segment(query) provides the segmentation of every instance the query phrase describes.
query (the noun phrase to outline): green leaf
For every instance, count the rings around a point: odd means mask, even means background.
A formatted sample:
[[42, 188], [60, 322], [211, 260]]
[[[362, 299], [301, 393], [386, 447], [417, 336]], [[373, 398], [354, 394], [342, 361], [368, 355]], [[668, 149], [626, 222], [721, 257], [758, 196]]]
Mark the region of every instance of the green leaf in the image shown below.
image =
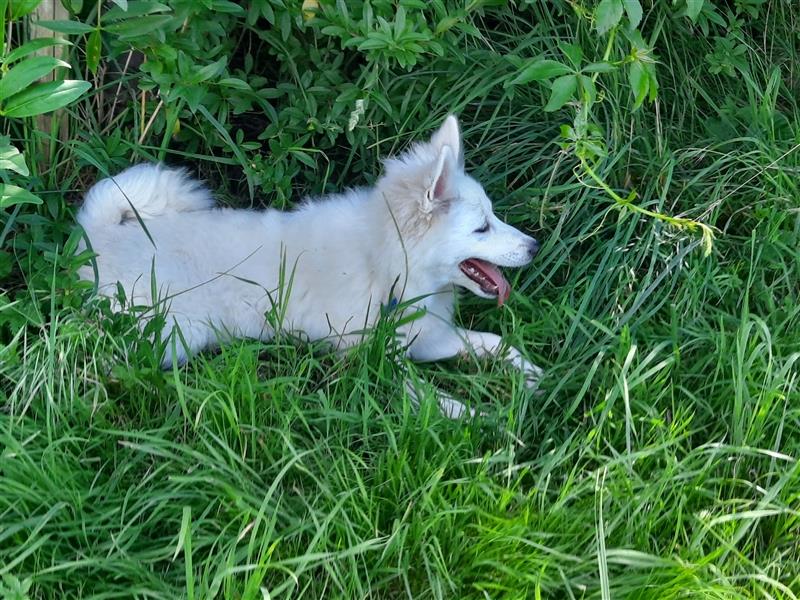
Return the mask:
[[191, 507], [184, 505], [181, 527], [179, 531], [178, 540], [172, 559], [174, 561], [183, 550], [184, 552], [188, 546], [190, 549], [190, 541], [186, 541], [191, 538]]
[[261, 13], [268, 22], [273, 26], [275, 25], [275, 18], [274, 11], [271, 6], [268, 2], [264, 2], [261, 7]]
[[196, 84], [210, 79], [220, 74], [225, 68], [227, 64], [227, 57], [223, 56], [223, 57], [214, 62], [204, 66], [196, 71], [192, 76], [187, 79], [187, 83], [192, 84]]
[[449, 30], [455, 26], [462, 20], [458, 17], [450, 15], [452, 16], [447, 16], [440, 20], [435, 29], [434, 33], [437, 37]]
[[[6, 45], [6, 16], [8, 13], [8, 0], [0, 0], [0, 48], [5, 49]], [[4, 53], [1, 50], [0, 53]]]
[[658, 90], [658, 85], [656, 69], [654, 64], [649, 63], [644, 65], [645, 70], [648, 77], [649, 85], [649, 94], [648, 98], [651, 103], [657, 98]]
[[641, 21], [643, 13], [642, 7], [639, 0], [622, 0], [623, 5], [632, 29], [637, 28]]
[[102, 50], [102, 37], [100, 29], [95, 29], [90, 35], [87, 40], [86, 47], [86, 58], [87, 66], [94, 75], [95, 75], [100, 61]]
[[544, 59], [536, 61], [528, 65], [519, 72], [509, 85], [518, 85], [525, 84], [531, 81], [540, 81], [567, 74], [572, 70], [566, 65], [557, 61]]
[[6, 16], [7, 16], [8, 0], [0, 0], [0, 49], [4, 49], [6, 45], [5, 46]]
[[38, 25], [57, 32], [76, 35], [88, 33], [92, 31], [93, 27], [87, 24], [78, 21], [62, 20], [41, 20], [36, 23]]
[[30, 85], [49, 73], [54, 69], [58, 67], [64, 67], [69, 68], [70, 64], [50, 56], [35, 56], [26, 59], [16, 65], [3, 75], [2, 79], [0, 79], [0, 101], [4, 100], [15, 94], [19, 93]]
[[30, 14], [41, 2], [41, 0], [13, 0], [11, 3], [11, 19], [17, 19]]
[[362, 51], [386, 48], [390, 46], [391, 40], [384, 34], [377, 32], [371, 32], [368, 37], [369, 38], [357, 45], [358, 50]]
[[596, 101], [596, 94], [597, 96], [596, 87], [594, 81], [589, 77], [585, 75], [579, 75], [581, 86], [583, 91], [585, 100], [591, 105]]
[[41, 199], [27, 190], [11, 184], [4, 184], [0, 183], [0, 209], [5, 209], [20, 204], [33, 204], [38, 205], [42, 203]]
[[71, 43], [64, 39], [52, 38], [38, 38], [24, 44], [16, 48], [7, 54], [3, 62], [9, 64], [41, 49], [58, 45], [71, 45]]
[[602, 35], [606, 33], [618, 24], [622, 17], [623, 13], [623, 7], [622, 0], [601, 0], [595, 11], [595, 23], [598, 34]]
[[172, 15], [148, 15], [119, 21], [103, 27], [105, 31], [116, 34], [121, 37], [141, 36], [145, 33], [149, 33], [162, 28], [173, 20]]
[[704, 4], [704, 0], [686, 0], [686, 15], [691, 19], [693, 23], [696, 22], [697, 18], [702, 10]]
[[582, 145], [584, 151], [587, 155], [589, 154], [595, 158], [607, 156], [608, 152], [603, 145], [591, 140], [583, 140]]
[[212, 4], [212, 10], [216, 12], [234, 14], [241, 14], [245, 12], [245, 9], [241, 6], [235, 3], [228, 0], [215, 0]]
[[14, 171], [24, 176], [28, 176], [29, 172], [24, 157], [17, 148], [12, 145], [7, 144], [7, 145], [0, 146], [0, 169], [2, 169]]
[[281, 12], [279, 18], [278, 23], [278, 27], [281, 34], [281, 38], [284, 42], [288, 41], [291, 34], [291, 29], [292, 23], [290, 11], [286, 10]]
[[0, 250], [0, 280], [3, 280], [8, 277], [11, 273], [13, 268], [14, 260], [13, 255], [8, 252]]
[[[230, 150], [242, 164], [247, 164], [247, 159], [239, 146], [235, 144], [228, 131], [208, 110], [205, 106], [199, 105], [196, 110], [200, 113], [211, 123], [228, 146]], [[254, 185], [251, 177], [247, 176], [247, 180], [249, 194], [252, 199], [254, 195]]]
[[591, 63], [581, 69], [581, 72], [586, 73], [606, 73], [611, 72], [617, 70], [617, 66], [607, 62], [599, 62], [595, 63]]
[[548, 113], [559, 109], [573, 98], [576, 90], [578, 81], [575, 75], [570, 74], [562, 76], [557, 79], [553, 82], [550, 98], [544, 109]]
[[64, 107], [74, 101], [86, 92], [92, 86], [89, 82], [78, 80], [66, 80], [37, 84], [10, 98], [0, 114], [9, 117], [22, 118], [42, 114]]
[[394, 24], [394, 37], [395, 39], [399, 38], [405, 29], [406, 18], [406, 14], [405, 9], [401, 6], [399, 6], [396, 12]]
[[192, 112], [197, 111], [207, 94], [207, 87], [191, 84], [189, 85], [179, 85], [175, 86], [172, 93], [177, 98], [183, 98], [187, 103], [187, 105]]
[[123, 9], [119, 6], [114, 7], [103, 14], [103, 22], [110, 22], [124, 20], [151, 14], [169, 12], [172, 10], [168, 6], [159, 2], [153, 2], [144, 0], [138, 1], [134, 1], [128, 2], [127, 8]]
[[246, 82], [241, 79], [237, 78], [224, 78], [219, 81], [219, 85], [223, 86], [241, 90], [252, 90], [251, 86]]
[[628, 76], [629, 81], [635, 100], [634, 105], [634, 109], [638, 108], [643, 102], [650, 88], [649, 79], [644, 67], [641, 62], [637, 61], [630, 64]]
[[291, 155], [298, 159], [302, 163], [312, 168], [316, 168], [316, 163], [312, 157], [306, 152], [301, 150], [291, 150]]
[[118, 7], [124, 11], [128, 11], [128, 0], [112, 0], [112, 2], [118, 6]]
[[558, 46], [564, 54], [574, 66], [578, 70], [583, 59], [583, 52], [580, 46], [576, 44], [569, 44], [563, 43]]

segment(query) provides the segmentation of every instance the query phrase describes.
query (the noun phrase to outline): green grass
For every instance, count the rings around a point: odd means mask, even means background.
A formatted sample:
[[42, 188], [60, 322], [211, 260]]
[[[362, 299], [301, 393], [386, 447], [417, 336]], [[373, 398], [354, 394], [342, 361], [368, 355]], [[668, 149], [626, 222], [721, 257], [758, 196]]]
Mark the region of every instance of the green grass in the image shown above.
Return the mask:
[[[624, 80], [609, 79], [595, 113], [611, 152], [600, 173], [621, 195], [636, 187], [642, 206], [668, 214], [691, 217], [718, 228], [713, 252], [704, 257], [698, 235], [622, 209], [573, 169], [577, 163], [554, 142], [570, 112], [543, 114], [546, 90], [535, 84], [504, 93], [496, 57], [582, 35], [539, 8], [540, 27], [531, 29], [524, 13], [504, 22], [476, 21], [491, 42], [466, 44], [467, 68], [447, 59], [387, 81], [382, 91], [400, 107], [396, 120], [376, 122], [365, 146], [341, 145], [312, 173], [297, 177], [303, 192], [359, 183], [379, 169], [377, 158], [426, 135], [449, 110], [462, 114], [468, 167], [485, 184], [503, 218], [536, 234], [544, 246], [533, 265], [514, 274], [515, 292], [504, 309], [464, 297], [460, 321], [502, 334], [548, 370], [541, 397], [526, 393], [520, 375], [502, 365], [465, 360], [415, 367], [425, 378], [487, 411], [487, 417], [459, 423], [442, 418], [431, 400], [414, 411], [390, 355], [392, 323], [383, 323], [365, 343], [343, 357], [282, 339], [266, 345], [244, 340], [196, 357], [187, 367], [164, 372], [130, 317], [107, 317], [95, 301], [83, 306], [72, 262], [47, 240], [70, 227], [69, 199], [92, 181], [87, 155], [109, 168], [158, 154], [161, 136], [136, 145], [135, 104], [121, 141], [92, 113], [89, 101], [71, 112], [75, 139], [54, 149], [55, 168], [39, 176], [46, 207], [20, 216], [15, 249], [20, 262], [3, 291], [4, 346], [0, 354], [0, 598], [720, 598], [795, 598], [800, 595], [800, 206], [800, 112], [794, 15], [786, 3], [771, 0], [761, 22], [773, 35], [745, 31], [749, 77], [710, 74], [702, 58], [714, 47], [709, 38], [665, 34], [659, 41], [661, 99], [634, 112]], [[197, 163], [229, 204], [248, 205], [246, 186], [225, 176], [238, 160], [210, 145], [202, 150], [177, 150], [167, 158]], [[778, 66], [782, 83], [771, 93], [767, 84]], [[266, 203], [281, 200], [258, 188]], [[42, 263], [25, 246], [50, 257]]]

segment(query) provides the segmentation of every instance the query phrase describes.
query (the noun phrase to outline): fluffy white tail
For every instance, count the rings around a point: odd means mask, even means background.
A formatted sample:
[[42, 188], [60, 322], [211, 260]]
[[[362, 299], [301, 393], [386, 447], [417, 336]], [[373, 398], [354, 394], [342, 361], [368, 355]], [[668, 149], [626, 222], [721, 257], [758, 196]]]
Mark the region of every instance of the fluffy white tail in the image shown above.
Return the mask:
[[115, 176], [103, 179], [95, 184], [89, 191], [77, 216], [78, 222], [87, 230], [97, 229], [120, 224], [125, 221], [138, 218], [145, 220], [152, 219], [168, 214], [209, 209], [214, 206], [214, 201], [209, 191], [197, 181], [189, 177], [185, 170], [168, 168], [157, 164], [141, 164], [132, 167]]

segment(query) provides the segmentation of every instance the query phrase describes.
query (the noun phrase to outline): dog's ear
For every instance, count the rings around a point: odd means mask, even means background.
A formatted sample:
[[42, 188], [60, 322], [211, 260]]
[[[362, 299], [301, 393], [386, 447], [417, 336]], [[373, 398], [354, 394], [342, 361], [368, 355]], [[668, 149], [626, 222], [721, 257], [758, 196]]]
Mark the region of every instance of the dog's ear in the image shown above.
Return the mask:
[[461, 159], [461, 143], [458, 122], [455, 116], [449, 115], [439, 130], [433, 136], [430, 143], [436, 154], [436, 158], [431, 167], [426, 189], [421, 208], [424, 213], [431, 214], [438, 208], [443, 208], [450, 196], [449, 192], [456, 174], [462, 168]]
[[423, 213], [430, 214], [441, 208], [445, 208], [451, 196], [450, 191], [452, 187], [454, 177], [459, 168], [450, 146], [445, 144], [440, 150], [437, 158], [431, 166], [430, 174], [422, 201], [421, 208]]
[[457, 165], [463, 166], [463, 153], [458, 120], [454, 115], [449, 115], [439, 129], [432, 137], [430, 143], [438, 155], [443, 147], [449, 146]]

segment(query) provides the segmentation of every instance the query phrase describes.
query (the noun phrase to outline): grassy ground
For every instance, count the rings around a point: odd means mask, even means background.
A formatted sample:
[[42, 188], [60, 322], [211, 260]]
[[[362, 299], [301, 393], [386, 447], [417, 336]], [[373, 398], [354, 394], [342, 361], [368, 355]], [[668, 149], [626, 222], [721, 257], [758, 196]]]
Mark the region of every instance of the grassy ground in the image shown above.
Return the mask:
[[[374, 123], [370, 144], [342, 149], [326, 172], [332, 188], [379, 169], [376, 158], [426, 135], [450, 109], [462, 113], [468, 167], [483, 181], [506, 220], [535, 233], [544, 245], [534, 265], [515, 274], [514, 294], [504, 309], [464, 298], [460, 320], [504, 335], [548, 371], [542, 397], [529, 396], [516, 373], [494, 364], [452, 363], [419, 368], [427, 378], [484, 408], [489, 416], [469, 422], [449, 422], [429, 403], [416, 413], [401, 390], [395, 365], [386, 355], [392, 323], [384, 323], [366, 344], [341, 358], [291, 342], [237, 342], [166, 373], [159, 370], [151, 349], [125, 317], [101, 320], [99, 308], [70, 305], [64, 296], [80, 292], [66, 258], [42, 263], [23, 253], [0, 310], [7, 318], [5, 348], [0, 350], [0, 598], [401, 598], [796, 598], [800, 593], [800, 214], [798, 207], [800, 120], [797, 37], [790, 5], [775, 1], [763, 22], [774, 35], [742, 32], [749, 76], [710, 73], [702, 58], [714, 48], [711, 40], [664, 36], [659, 40], [661, 99], [633, 113], [626, 88], [611, 81], [595, 111], [611, 152], [601, 173], [620, 193], [635, 186], [645, 207], [701, 220], [718, 228], [713, 252], [704, 257], [698, 235], [616, 207], [606, 194], [572, 173], [575, 163], [554, 141], [570, 112], [546, 114], [541, 86], [525, 86], [511, 97], [498, 87], [493, 56], [571, 34], [554, 19], [530, 31], [524, 21], [485, 25], [492, 41], [465, 49], [469, 68], [419, 70], [387, 83], [386, 97], [408, 97], [396, 122]], [[16, 243], [59, 254], [38, 231], [66, 230], [72, 214], [62, 198], [85, 188], [87, 151], [110, 167], [156, 155], [158, 143], [137, 145], [133, 132], [114, 143], [112, 131], [75, 108], [76, 140], [54, 150], [55, 168], [41, 176], [41, 189], [54, 191], [43, 210], [21, 222]], [[197, 163], [230, 203], [238, 204], [210, 152], [168, 157]], [[448, 83], [436, 89], [414, 83], [437, 77]], [[778, 67], [780, 84], [769, 84]]]

